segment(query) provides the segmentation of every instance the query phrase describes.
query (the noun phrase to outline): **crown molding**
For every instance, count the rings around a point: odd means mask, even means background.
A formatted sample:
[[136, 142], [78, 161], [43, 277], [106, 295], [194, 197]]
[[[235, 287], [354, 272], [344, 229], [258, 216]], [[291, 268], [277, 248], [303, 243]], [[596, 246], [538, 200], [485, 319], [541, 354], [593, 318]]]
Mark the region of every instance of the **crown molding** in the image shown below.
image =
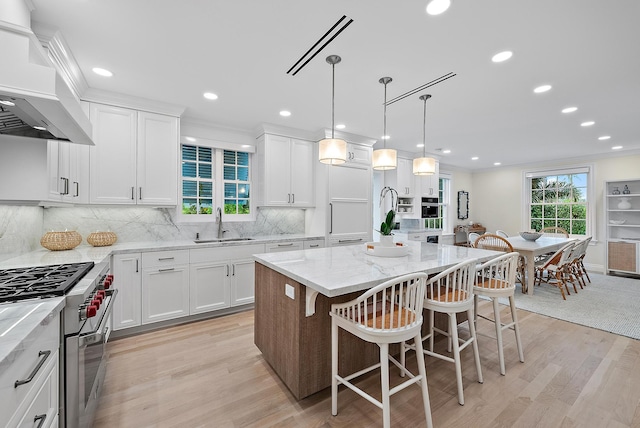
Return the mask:
[[119, 93], [91, 88], [90, 88], [81, 95], [81, 100], [84, 101], [92, 102], [139, 110], [178, 117], [181, 117], [185, 110], [185, 107], [139, 97], [135, 97]]

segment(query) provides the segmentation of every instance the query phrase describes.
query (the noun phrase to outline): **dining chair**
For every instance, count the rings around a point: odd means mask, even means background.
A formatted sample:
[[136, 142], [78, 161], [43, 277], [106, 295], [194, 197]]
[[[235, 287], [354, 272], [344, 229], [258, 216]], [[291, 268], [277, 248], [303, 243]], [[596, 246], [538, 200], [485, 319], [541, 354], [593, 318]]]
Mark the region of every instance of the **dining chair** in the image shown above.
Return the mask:
[[[493, 234], [483, 234], [475, 241], [474, 246], [476, 248], [507, 252], [514, 252], [513, 246], [511, 244], [506, 238]], [[523, 294], [527, 292], [526, 274], [525, 273], [526, 261], [524, 257], [520, 255], [518, 261], [517, 275], [516, 279], [521, 285]]]
[[475, 232], [470, 232], [468, 235], [468, 246], [472, 247], [477, 239], [481, 236], [481, 235]]
[[548, 227], [545, 227], [540, 230], [540, 232], [547, 236], [553, 236], [569, 238], [569, 234], [566, 229], [556, 226], [552, 226]]
[[[516, 342], [520, 362], [524, 362], [524, 357], [515, 303], [515, 283], [519, 260], [519, 254], [511, 252], [494, 258], [478, 266], [474, 286], [474, 323], [477, 323], [478, 317], [494, 322], [501, 375], [506, 375], [502, 332], [507, 329], [514, 330]], [[477, 309], [479, 296], [491, 298], [493, 308], [493, 319], [479, 314]], [[508, 298], [512, 319], [510, 323], [502, 323], [500, 313], [499, 298]]]
[[[354, 300], [338, 304], [332, 304], [330, 314], [331, 318], [332, 384], [331, 388], [332, 404], [332, 415], [336, 416], [338, 408], [338, 387], [341, 383], [383, 410], [383, 427], [390, 428], [390, 396], [413, 384], [418, 384], [421, 388], [427, 428], [433, 427], [432, 421], [421, 335], [425, 297], [425, 284], [429, 275], [419, 272], [392, 279], [372, 288]], [[338, 358], [339, 332], [340, 328], [367, 342], [376, 343], [380, 350], [380, 362], [350, 375], [341, 375], [338, 371], [339, 363]], [[389, 354], [389, 344], [394, 343], [403, 343], [409, 339], [414, 339], [419, 374], [415, 375], [405, 368], [404, 352], [402, 356], [402, 364]], [[355, 385], [351, 380], [378, 368], [381, 372], [382, 401], [378, 400]], [[389, 384], [389, 361], [398, 367], [402, 373], [410, 378], [390, 390]]]
[[[471, 259], [453, 266], [430, 278], [426, 282], [424, 306], [429, 312], [429, 327], [428, 332], [425, 336], [410, 343], [403, 342], [401, 348], [401, 361], [404, 361], [406, 350], [413, 349], [418, 355], [421, 351], [421, 341], [429, 340], [428, 348], [422, 350], [424, 354], [454, 363], [456, 375], [459, 405], [464, 405], [461, 359], [460, 352], [470, 345], [472, 346], [478, 379], [478, 383], [483, 383], [483, 379], [476, 334], [473, 311], [474, 303], [473, 286], [477, 263], [477, 259]], [[435, 333], [446, 335], [452, 345], [451, 356], [434, 352], [434, 343]], [[459, 337], [456, 313], [466, 313], [469, 327], [469, 338], [465, 340]], [[435, 312], [448, 314], [448, 331], [440, 330], [434, 326]]]
[[583, 264], [583, 260], [586, 254], [586, 250], [592, 237], [587, 237], [582, 240], [578, 241], [574, 246], [569, 256], [570, 260], [570, 269], [572, 273], [578, 282], [581, 288], [587, 285], [584, 279], [585, 275], [590, 283], [590, 279], [587, 274]]
[[588, 237], [583, 240], [585, 241], [582, 253], [577, 263], [576, 263], [578, 270], [581, 274], [582, 276], [586, 276], [587, 280], [591, 283], [591, 281], [587, 271], [584, 265], [584, 259], [590, 243], [592, 239], [592, 237]]
[[508, 238], [509, 236], [505, 231], [498, 229], [495, 234], [504, 238]]
[[535, 267], [535, 278], [534, 283], [539, 286], [542, 282], [546, 282], [559, 288], [563, 299], [566, 300], [565, 289], [568, 296], [570, 294], [569, 288], [566, 284], [567, 280], [572, 283], [575, 292], [577, 293], [577, 289], [575, 284], [571, 278], [572, 275], [569, 269], [569, 256], [576, 243], [572, 241], [566, 244], [547, 259]]

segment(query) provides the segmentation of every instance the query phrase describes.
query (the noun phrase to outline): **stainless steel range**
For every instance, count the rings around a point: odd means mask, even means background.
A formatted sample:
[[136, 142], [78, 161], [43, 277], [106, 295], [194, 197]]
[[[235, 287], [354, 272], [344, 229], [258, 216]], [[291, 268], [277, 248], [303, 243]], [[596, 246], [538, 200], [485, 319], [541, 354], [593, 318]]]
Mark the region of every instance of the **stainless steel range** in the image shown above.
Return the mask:
[[0, 303], [17, 301], [27, 299], [39, 299], [65, 295], [65, 306], [61, 319], [63, 336], [60, 354], [61, 358], [60, 365], [60, 404], [59, 420], [60, 426], [72, 428], [90, 426], [94, 417], [106, 370], [106, 356], [105, 347], [110, 331], [110, 317], [116, 290], [109, 289], [114, 278], [109, 272], [109, 262], [85, 262], [79, 263], [0, 270]]

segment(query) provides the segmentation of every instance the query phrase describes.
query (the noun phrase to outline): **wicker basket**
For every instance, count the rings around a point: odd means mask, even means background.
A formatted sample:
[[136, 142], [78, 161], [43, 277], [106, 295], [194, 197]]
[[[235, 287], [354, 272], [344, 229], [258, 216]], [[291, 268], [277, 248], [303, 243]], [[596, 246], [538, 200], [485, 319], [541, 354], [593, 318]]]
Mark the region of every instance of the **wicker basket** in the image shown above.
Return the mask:
[[41, 239], [40, 242], [43, 247], [53, 251], [68, 250], [72, 249], [79, 245], [82, 241], [81, 235], [75, 231], [64, 231], [60, 232], [54, 231], [45, 233]]
[[117, 241], [117, 235], [113, 232], [92, 232], [87, 238], [87, 242], [91, 245], [95, 247], [109, 246], [113, 244]]

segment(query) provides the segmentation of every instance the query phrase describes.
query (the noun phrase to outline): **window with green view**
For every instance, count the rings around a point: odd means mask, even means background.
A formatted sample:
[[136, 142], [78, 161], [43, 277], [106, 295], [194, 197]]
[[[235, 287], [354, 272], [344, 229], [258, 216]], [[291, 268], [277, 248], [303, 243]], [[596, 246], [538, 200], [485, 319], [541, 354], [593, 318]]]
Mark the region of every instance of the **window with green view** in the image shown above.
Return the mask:
[[249, 153], [224, 150], [223, 157], [223, 172], [224, 194], [224, 214], [250, 214], [250, 182]]
[[206, 147], [201, 147], [186, 145], [182, 145], [182, 214], [187, 215], [212, 215], [214, 203], [214, 186], [215, 182], [214, 177], [213, 149]]
[[587, 218], [588, 214], [588, 172], [557, 174], [530, 178], [530, 228], [538, 231], [545, 227], [555, 226], [563, 228], [573, 235], [586, 235], [588, 226]]

